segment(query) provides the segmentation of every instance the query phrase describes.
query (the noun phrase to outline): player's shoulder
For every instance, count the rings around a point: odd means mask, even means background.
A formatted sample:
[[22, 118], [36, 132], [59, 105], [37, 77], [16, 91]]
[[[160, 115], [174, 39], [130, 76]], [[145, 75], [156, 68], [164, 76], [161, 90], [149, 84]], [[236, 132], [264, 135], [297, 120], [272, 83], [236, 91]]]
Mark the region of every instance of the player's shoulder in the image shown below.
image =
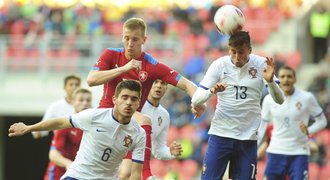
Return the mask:
[[264, 65], [266, 60], [266, 59], [265, 57], [254, 54], [250, 54], [249, 56], [249, 60], [251, 64], [252, 63], [259, 66], [262, 65]]
[[314, 97], [313, 93], [312, 93], [308, 91], [303, 90], [296, 88], [295, 87], [295, 92], [296, 96], [300, 99], [304, 99], [302, 98], [309, 99], [314, 98]]
[[158, 107], [159, 109], [162, 113], [163, 115], [164, 113], [164, 115], [169, 117], [169, 111], [168, 113], [167, 109], [165, 109], [160, 103]]
[[106, 49], [107, 52], [114, 53], [123, 53], [124, 52], [124, 48], [120, 47], [122, 48], [114, 48], [110, 47]]
[[147, 60], [145, 61], [152, 65], [157, 65], [159, 62], [150, 54], [146, 52], [144, 52], [143, 58], [145, 59], [143, 60]]

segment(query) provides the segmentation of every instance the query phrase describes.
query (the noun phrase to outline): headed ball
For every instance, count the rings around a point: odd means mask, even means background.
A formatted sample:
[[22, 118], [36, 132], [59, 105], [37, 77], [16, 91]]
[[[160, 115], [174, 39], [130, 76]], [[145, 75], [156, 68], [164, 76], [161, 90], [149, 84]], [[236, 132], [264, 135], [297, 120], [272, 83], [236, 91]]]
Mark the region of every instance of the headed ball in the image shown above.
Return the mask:
[[245, 18], [241, 10], [235, 6], [231, 5], [225, 5], [223, 6], [222, 6], [217, 10], [215, 15], [214, 18], [214, 22], [216, 26], [218, 31], [222, 34], [229, 35], [231, 35], [238, 31], [242, 30], [243, 27], [245, 22]]

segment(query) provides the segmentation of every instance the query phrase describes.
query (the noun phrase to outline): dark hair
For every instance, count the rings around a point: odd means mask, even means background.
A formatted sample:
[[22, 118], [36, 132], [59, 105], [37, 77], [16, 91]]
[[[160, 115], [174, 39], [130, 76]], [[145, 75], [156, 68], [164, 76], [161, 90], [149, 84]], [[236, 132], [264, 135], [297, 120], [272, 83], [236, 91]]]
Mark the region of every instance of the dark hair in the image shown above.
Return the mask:
[[118, 97], [120, 93], [123, 89], [127, 89], [133, 91], [135, 91], [139, 93], [139, 98], [141, 94], [141, 83], [139, 81], [133, 80], [123, 80], [123, 81], [119, 83], [116, 87], [115, 93], [115, 97]]
[[79, 83], [80, 86], [81, 81], [80, 77], [79, 77], [75, 75], [69, 75], [65, 77], [64, 82], [64, 86], [66, 86], [67, 82], [72, 79], [76, 79]]
[[296, 76], [296, 74], [294, 69], [288, 66], [281, 66], [283, 67], [279, 68], [278, 72], [283, 69], [284, 70], [288, 70], [292, 71], [292, 72], [295, 78]]
[[241, 46], [245, 44], [247, 44], [251, 49], [251, 45], [249, 32], [244, 31], [241, 31], [237, 32], [230, 36], [228, 45], [234, 47]]

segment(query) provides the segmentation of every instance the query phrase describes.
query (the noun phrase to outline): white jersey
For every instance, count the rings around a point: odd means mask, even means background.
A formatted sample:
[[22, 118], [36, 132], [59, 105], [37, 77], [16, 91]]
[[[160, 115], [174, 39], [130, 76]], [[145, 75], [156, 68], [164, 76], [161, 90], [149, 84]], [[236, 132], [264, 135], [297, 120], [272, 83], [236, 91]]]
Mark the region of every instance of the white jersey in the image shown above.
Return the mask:
[[163, 107], [159, 104], [159, 106], [155, 107], [147, 100], [142, 109], [141, 112], [142, 113], [149, 115], [151, 117], [152, 125], [152, 136], [151, 134], [152, 142], [152, 153], [154, 157], [158, 159], [167, 160], [175, 158], [175, 157], [171, 155], [169, 147], [167, 145], [167, 133], [170, 123], [170, 117], [168, 111]]
[[[50, 104], [45, 113], [42, 119], [42, 121], [47, 120], [52, 118], [65, 117], [69, 117], [70, 115], [75, 113], [75, 111], [72, 105], [70, 103], [66, 102], [68, 101], [64, 98], [61, 99], [56, 101]], [[46, 136], [50, 133], [47, 131], [41, 131], [41, 136]]]
[[61, 179], [67, 176], [81, 180], [101, 180], [116, 179], [117, 177], [118, 168], [123, 159], [129, 151], [132, 151], [132, 159], [134, 162], [143, 163], [144, 159], [144, 152], [146, 141], [146, 137], [145, 132], [135, 120], [131, 120], [129, 124], [125, 125], [119, 123], [114, 117], [112, 112], [113, 108], [103, 108], [101, 109], [88, 109], [77, 114], [72, 115], [70, 119], [73, 126], [82, 130], [83, 130], [83, 134], [79, 150], [78, 150], [77, 155], [74, 161]]
[[266, 67], [265, 58], [250, 53], [248, 62], [241, 68], [235, 66], [232, 62], [230, 56], [225, 56], [216, 60], [211, 64], [199, 86], [205, 89], [208, 89], [212, 87], [218, 82], [226, 83], [228, 85], [225, 91], [217, 93], [218, 102], [216, 106], [216, 110], [210, 127], [209, 134], [241, 140], [257, 140], [257, 132], [261, 119], [261, 112], [260, 103], [262, 92], [265, 82], [262, 73], [265, 67]]
[[[309, 148], [307, 144], [309, 138], [300, 130], [299, 125], [301, 121], [307, 126], [310, 116], [317, 117], [321, 115], [323, 111], [321, 107], [318, 104], [315, 98], [311, 93], [304, 91], [295, 88], [294, 92], [291, 96], [287, 96], [283, 104], [278, 104], [274, 102], [274, 101], [269, 94], [264, 98], [262, 112], [262, 118], [269, 122], [272, 121], [274, 128], [272, 132], [271, 140], [267, 152], [278, 154], [291, 155], [309, 155], [310, 153]], [[315, 121], [314, 126], [319, 126], [316, 130], [322, 129], [322, 122]]]

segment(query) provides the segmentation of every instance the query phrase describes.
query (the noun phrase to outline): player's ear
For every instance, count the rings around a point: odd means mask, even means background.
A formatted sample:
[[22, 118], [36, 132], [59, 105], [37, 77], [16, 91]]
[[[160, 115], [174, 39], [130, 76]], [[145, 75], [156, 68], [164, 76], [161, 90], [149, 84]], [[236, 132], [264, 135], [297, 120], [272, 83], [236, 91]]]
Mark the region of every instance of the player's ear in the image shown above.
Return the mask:
[[116, 98], [114, 95], [112, 98], [113, 104], [115, 104]]
[[144, 39], [143, 44], [146, 42], [147, 38], [147, 36], [144, 36]]

